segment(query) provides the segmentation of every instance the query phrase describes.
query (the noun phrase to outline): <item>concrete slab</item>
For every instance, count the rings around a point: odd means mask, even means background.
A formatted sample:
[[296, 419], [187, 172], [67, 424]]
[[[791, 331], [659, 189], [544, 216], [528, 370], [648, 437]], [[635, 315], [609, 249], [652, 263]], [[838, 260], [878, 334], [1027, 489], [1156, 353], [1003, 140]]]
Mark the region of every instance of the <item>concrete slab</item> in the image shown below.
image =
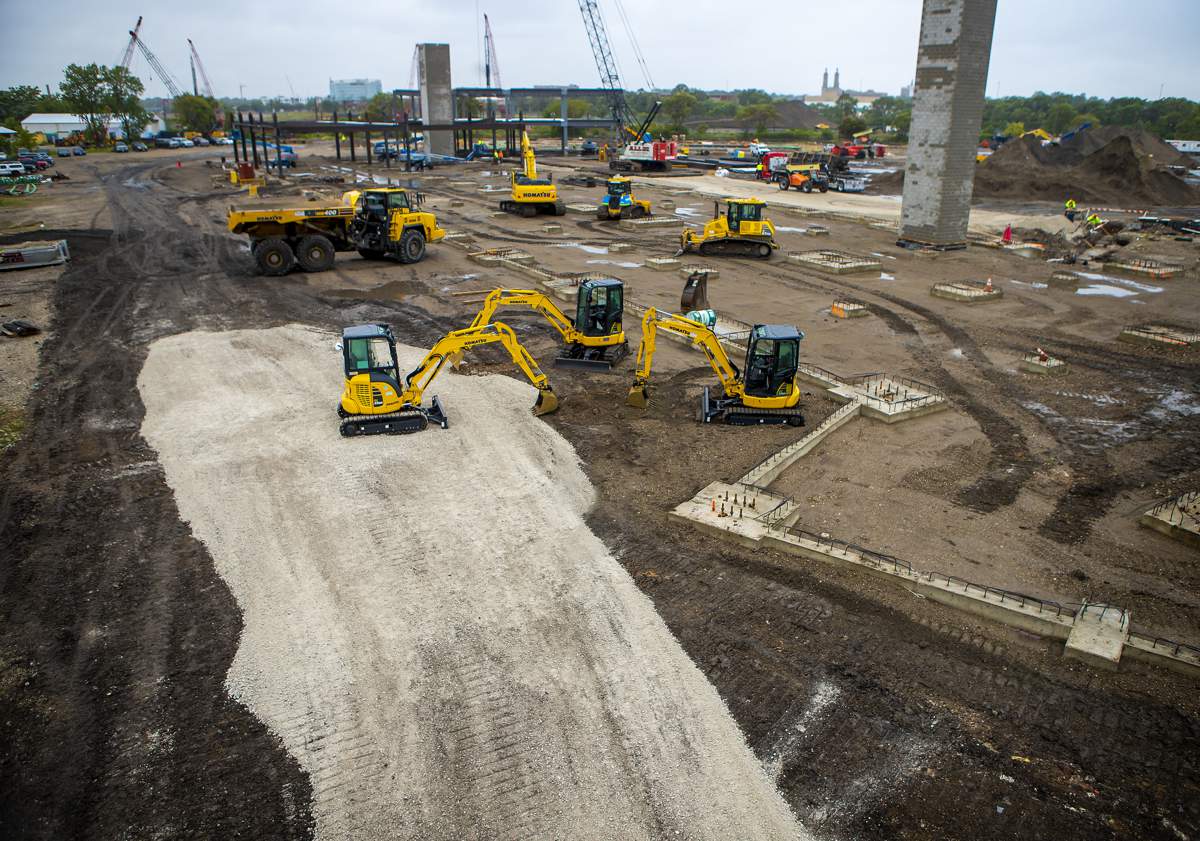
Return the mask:
[[683, 277], [687, 278], [696, 273], [701, 273], [707, 275], [708, 280], [715, 280], [720, 277], [720, 273], [718, 269], [711, 266], [705, 265], [686, 264], [679, 267], [678, 271]]
[[547, 223], [542, 225], [542, 232], [549, 234], [561, 234], [563, 230], [561, 225], [557, 223]]
[[1064, 656], [1080, 660], [1105, 669], [1116, 669], [1129, 634], [1129, 612], [1112, 606], [1089, 604], [1085, 602], [1076, 613], [1074, 624], [1065, 644]]
[[1140, 524], [1194, 547], [1200, 548], [1200, 491], [1191, 491], [1157, 504], [1143, 514], [1139, 520]]
[[626, 253], [632, 251], [634, 248], [633, 244], [626, 242], [612, 242], [607, 246], [610, 253]]
[[1068, 372], [1069, 366], [1060, 359], [1036, 353], [1027, 353], [1018, 361], [1017, 368], [1028, 373], [1053, 376], [1064, 375]]
[[869, 311], [864, 303], [859, 302], [840, 300], [833, 303], [830, 309], [830, 313], [837, 318], [846, 319], [865, 317], [869, 315]]
[[1102, 270], [1111, 271], [1133, 276], [1160, 280], [1169, 279], [1182, 272], [1184, 267], [1181, 265], [1146, 259], [1134, 259], [1134, 260], [1106, 262], [1101, 264]]
[[617, 223], [621, 229], [632, 231], [652, 231], [656, 229], [665, 229], [680, 228], [684, 226], [685, 221], [676, 217], [660, 216], [638, 219], [622, 219]]
[[680, 260], [669, 257], [652, 257], [645, 260], [646, 267], [656, 271], [671, 271], [680, 267]]
[[568, 212], [584, 215], [594, 215], [597, 210], [597, 206], [593, 204], [574, 203], [565, 205]]
[[1200, 345], [1200, 332], [1193, 330], [1167, 325], [1146, 324], [1148, 325], [1129, 326], [1123, 329], [1117, 340], [1133, 343], [1145, 344], [1162, 347], [1172, 347], [1182, 349]]

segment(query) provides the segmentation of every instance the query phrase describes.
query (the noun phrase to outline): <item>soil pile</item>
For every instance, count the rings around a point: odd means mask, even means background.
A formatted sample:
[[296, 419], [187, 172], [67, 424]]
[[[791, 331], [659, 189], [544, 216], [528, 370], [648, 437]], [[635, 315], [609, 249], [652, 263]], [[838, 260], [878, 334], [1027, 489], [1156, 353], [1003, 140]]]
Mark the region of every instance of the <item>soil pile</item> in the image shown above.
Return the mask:
[[[1188, 166], [1191, 160], [1157, 137], [1143, 130], [1118, 127], [1104, 127], [1080, 132], [1061, 144], [1043, 144], [1036, 136], [1030, 136], [1009, 141], [977, 167], [973, 195], [975, 199], [1049, 200], [1062, 202], [1069, 195], [1081, 203], [1134, 208], [1157, 206], [1200, 206], [1200, 191], [1188, 184], [1172, 167]], [[872, 180], [868, 191], [885, 194], [901, 192], [905, 173], [897, 171]]]
[[[147, 410], [142, 432], [158, 453], [183, 517], [206, 546], [244, 613], [245, 630], [227, 679], [228, 690], [275, 731], [311, 778], [317, 840], [464, 838], [806, 838], [711, 684], [689, 659], [648, 600], [582, 519], [595, 494], [569, 442], [529, 412], [534, 389], [508, 376], [441, 376], [436, 386], [452, 415], [450, 427], [407, 436], [342, 440], [332, 404], [342, 386], [334, 335], [292, 326], [265, 330], [184, 333], [152, 344], [139, 384]], [[415, 364], [423, 352], [400, 346], [402, 370]]]

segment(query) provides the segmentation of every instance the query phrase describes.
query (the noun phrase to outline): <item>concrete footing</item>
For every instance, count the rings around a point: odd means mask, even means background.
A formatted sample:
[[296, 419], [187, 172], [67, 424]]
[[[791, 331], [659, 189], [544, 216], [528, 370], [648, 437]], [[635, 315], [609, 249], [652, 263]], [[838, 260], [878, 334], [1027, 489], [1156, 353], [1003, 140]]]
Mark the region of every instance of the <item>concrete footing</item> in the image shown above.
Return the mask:
[[844, 300], [834, 301], [830, 308], [830, 313], [837, 318], [846, 319], [864, 317], [870, 314], [865, 304], [860, 302]]
[[1060, 359], [1035, 353], [1027, 353], [1017, 363], [1018, 369], [1028, 373], [1043, 375], [1065, 375], [1070, 367]]
[[1144, 259], [1134, 259], [1132, 260], [1105, 262], [1101, 264], [1102, 270], [1116, 272], [1139, 277], [1159, 280], [1170, 279], [1183, 271], [1183, 265], [1167, 263], [1161, 261]]
[[938, 283], [931, 287], [931, 296], [971, 304], [982, 303], [999, 299], [1003, 296], [1003, 291], [998, 287], [994, 286], [989, 290], [986, 285], [966, 282]]
[[690, 277], [693, 273], [700, 273], [706, 275], [708, 280], [715, 280], [719, 278], [720, 274], [719, 270], [711, 266], [703, 265], [681, 265], [678, 270], [681, 275], [686, 278]]
[[595, 215], [597, 211], [597, 205], [589, 204], [576, 203], [565, 205], [567, 211], [571, 213], [590, 215]]
[[684, 221], [678, 218], [669, 216], [657, 216], [649, 218], [633, 219], [622, 219], [617, 223], [621, 229], [631, 231], [652, 231], [656, 229], [663, 229], [680, 228], [684, 226]]
[[1129, 611], [1107, 605], [1091, 605], [1085, 601], [1075, 615], [1072, 627], [1064, 646], [1064, 655], [1103, 669], [1113, 670], [1117, 668], [1126, 643], [1129, 637]]
[[561, 225], [557, 223], [547, 223], [542, 225], [543, 232], [549, 234], [561, 234], [563, 230]]
[[832, 250], [816, 250], [801, 252], [789, 252], [788, 257], [789, 261], [829, 274], [841, 275], [854, 273], [879, 271], [882, 267], [879, 261], [869, 257], [863, 257]]
[[1179, 349], [1184, 349], [1200, 345], [1200, 332], [1183, 328], [1166, 325], [1147, 324], [1125, 327], [1119, 335], [1118, 340], [1126, 342], [1162, 347], [1171, 347]]
[[652, 257], [645, 260], [646, 267], [656, 271], [671, 271], [679, 268], [681, 264], [679, 260], [671, 257]]
[[626, 242], [613, 242], [608, 245], [608, 249], [610, 253], [626, 253], [632, 251], [634, 247], [633, 244]]
[[1192, 491], [1159, 503], [1144, 513], [1138, 523], [1196, 548], [1200, 548], [1200, 491]]

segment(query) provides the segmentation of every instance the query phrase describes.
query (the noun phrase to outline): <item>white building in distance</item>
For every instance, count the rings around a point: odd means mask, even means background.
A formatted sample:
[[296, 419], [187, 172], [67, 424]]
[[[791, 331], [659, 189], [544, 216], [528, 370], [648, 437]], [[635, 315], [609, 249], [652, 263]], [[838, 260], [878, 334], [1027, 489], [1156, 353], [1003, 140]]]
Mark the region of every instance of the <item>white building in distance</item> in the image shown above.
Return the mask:
[[329, 79], [329, 96], [331, 100], [338, 102], [368, 101], [374, 95], [382, 92], [382, 85], [380, 80], [374, 79], [351, 79], [335, 80]]
[[[83, 132], [87, 125], [79, 115], [60, 113], [33, 113], [21, 121], [22, 129], [34, 134], [41, 133], [49, 139], [65, 137], [77, 132]], [[140, 136], [145, 137], [154, 136], [166, 126], [158, 115], [151, 114], [151, 121], [144, 127]], [[110, 137], [121, 139], [125, 136], [120, 120], [108, 120], [107, 132]]]

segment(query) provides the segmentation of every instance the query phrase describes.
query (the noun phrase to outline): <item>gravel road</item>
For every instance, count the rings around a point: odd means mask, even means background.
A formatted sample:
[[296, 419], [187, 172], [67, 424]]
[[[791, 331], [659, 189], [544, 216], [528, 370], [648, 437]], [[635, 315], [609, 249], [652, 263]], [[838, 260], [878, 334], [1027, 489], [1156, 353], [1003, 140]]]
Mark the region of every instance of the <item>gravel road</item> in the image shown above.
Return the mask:
[[[341, 440], [333, 408], [340, 389], [340, 365], [331, 333], [289, 325], [265, 330], [183, 333], [153, 343], [138, 384], [147, 409], [142, 433], [158, 454], [183, 518], [209, 550], [244, 614], [245, 629], [227, 680], [229, 691], [272, 729], [311, 777], [318, 838], [688, 838], [807, 838], [752, 752], [715, 690], [688, 658], [647, 599], [582, 520], [595, 495], [571, 446], [549, 426], [529, 414], [534, 389], [509, 377], [443, 375], [435, 385], [451, 416], [451, 429], [399, 437]], [[422, 351], [402, 346], [402, 365], [415, 364]]]

